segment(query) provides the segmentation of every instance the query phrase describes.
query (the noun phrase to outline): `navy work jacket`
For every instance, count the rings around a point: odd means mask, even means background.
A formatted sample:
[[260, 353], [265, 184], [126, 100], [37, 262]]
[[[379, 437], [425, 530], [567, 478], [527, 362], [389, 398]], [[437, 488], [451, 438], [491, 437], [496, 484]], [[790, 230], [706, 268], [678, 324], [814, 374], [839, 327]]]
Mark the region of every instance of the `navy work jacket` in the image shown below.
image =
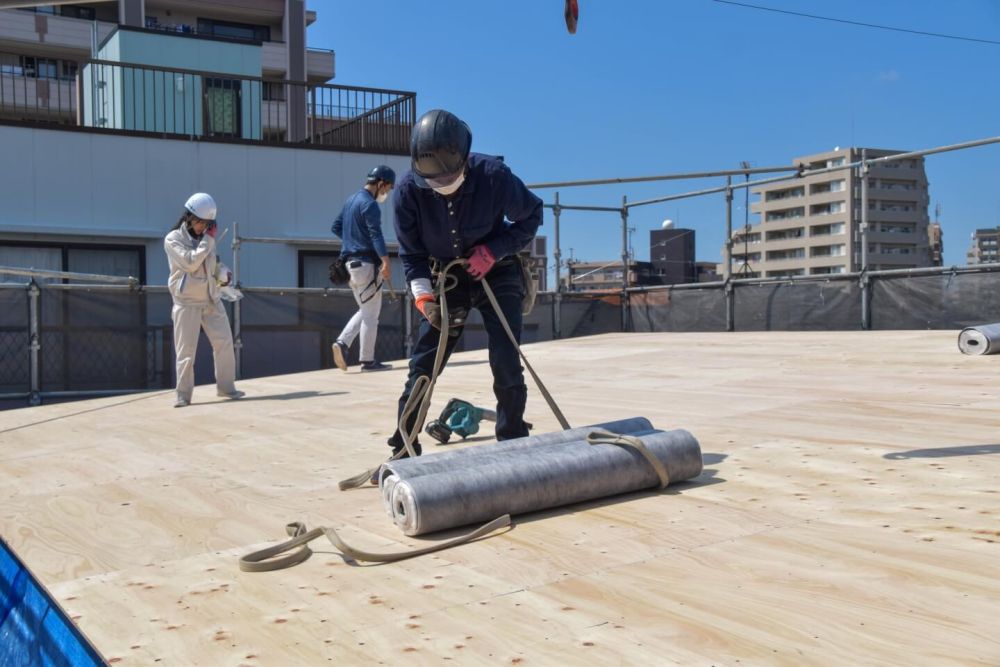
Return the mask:
[[449, 198], [416, 185], [409, 170], [395, 186], [393, 200], [395, 216], [394, 222], [407, 281], [431, 277], [430, 257], [444, 262], [467, 256], [475, 245], [485, 244], [497, 260], [517, 253], [528, 245], [542, 222], [543, 204], [499, 158], [471, 152], [468, 159], [465, 179], [459, 190]]
[[348, 198], [330, 230], [343, 241], [341, 256], [367, 257], [373, 261], [388, 254], [381, 227], [381, 211], [375, 199], [368, 190], [363, 188]]

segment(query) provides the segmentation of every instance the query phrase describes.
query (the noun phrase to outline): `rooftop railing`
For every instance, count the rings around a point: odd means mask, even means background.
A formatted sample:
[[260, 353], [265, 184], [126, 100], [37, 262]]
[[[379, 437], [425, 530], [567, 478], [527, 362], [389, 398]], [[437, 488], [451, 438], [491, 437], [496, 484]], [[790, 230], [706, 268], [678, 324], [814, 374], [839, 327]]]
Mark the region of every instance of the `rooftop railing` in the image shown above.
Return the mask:
[[335, 150], [408, 155], [410, 131], [416, 120], [416, 94], [405, 91], [288, 81], [282, 79], [242, 76], [233, 74], [97, 60], [80, 61], [47, 60], [40, 69], [35, 57], [0, 53], [0, 121], [32, 124], [53, 122], [94, 131], [162, 137], [320, 148]]

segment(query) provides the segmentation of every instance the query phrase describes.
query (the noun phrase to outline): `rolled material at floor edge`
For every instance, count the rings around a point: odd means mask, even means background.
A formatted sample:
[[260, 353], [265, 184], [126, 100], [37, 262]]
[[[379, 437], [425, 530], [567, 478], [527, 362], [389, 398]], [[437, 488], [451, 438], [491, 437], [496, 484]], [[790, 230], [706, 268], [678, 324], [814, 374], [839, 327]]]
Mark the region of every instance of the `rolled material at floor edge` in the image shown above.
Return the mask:
[[[400, 480], [393, 485], [390, 509], [394, 523], [407, 535], [414, 536], [483, 521], [505, 514], [517, 515], [659, 486], [660, 482], [656, 472], [640, 453], [629, 448], [611, 444], [591, 445], [582, 440], [532, 450], [528, 456], [525, 452], [511, 452], [511, 457], [481, 464], [457, 465], [452, 469]], [[700, 476], [703, 467], [700, 446], [692, 434], [683, 430], [647, 432], [637, 436], [651, 453], [667, 467], [671, 484]]]
[[986, 355], [1000, 352], [1000, 323], [995, 323], [966, 327], [960, 333], [958, 339], [958, 347], [963, 354], [970, 355]]

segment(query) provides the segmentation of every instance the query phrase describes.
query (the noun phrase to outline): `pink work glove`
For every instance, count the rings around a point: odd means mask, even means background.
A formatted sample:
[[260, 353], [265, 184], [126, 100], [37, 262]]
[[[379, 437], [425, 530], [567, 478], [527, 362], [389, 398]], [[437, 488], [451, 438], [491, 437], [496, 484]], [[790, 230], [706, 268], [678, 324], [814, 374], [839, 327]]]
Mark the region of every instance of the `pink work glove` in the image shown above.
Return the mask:
[[473, 248], [471, 253], [467, 260], [466, 270], [471, 276], [477, 280], [481, 280], [491, 269], [496, 262], [494, 255], [486, 245], [478, 245]]

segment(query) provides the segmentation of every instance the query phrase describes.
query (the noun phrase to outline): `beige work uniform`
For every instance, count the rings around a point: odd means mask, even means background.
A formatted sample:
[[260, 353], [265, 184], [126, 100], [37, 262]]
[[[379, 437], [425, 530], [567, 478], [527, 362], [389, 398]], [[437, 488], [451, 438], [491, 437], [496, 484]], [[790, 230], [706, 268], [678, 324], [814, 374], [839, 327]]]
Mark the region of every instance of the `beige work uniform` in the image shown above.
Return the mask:
[[173, 300], [172, 318], [174, 327], [174, 342], [176, 362], [176, 393], [178, 399], [191, 400], [194, 384], [194, 364], [200, 328], [204, 329], [213, 349], [215, 375], [218, 395], [232, 395], [235, 391], [235, 359], [232, 334], [228, 318], [220, 299], [216, 274], [220, 266], [216, 254], [215, 240], [206, 234], [199, 240], [190, 235], [185, 224], [167, 234], [164, 243], [170, 269], [168, 288]]

